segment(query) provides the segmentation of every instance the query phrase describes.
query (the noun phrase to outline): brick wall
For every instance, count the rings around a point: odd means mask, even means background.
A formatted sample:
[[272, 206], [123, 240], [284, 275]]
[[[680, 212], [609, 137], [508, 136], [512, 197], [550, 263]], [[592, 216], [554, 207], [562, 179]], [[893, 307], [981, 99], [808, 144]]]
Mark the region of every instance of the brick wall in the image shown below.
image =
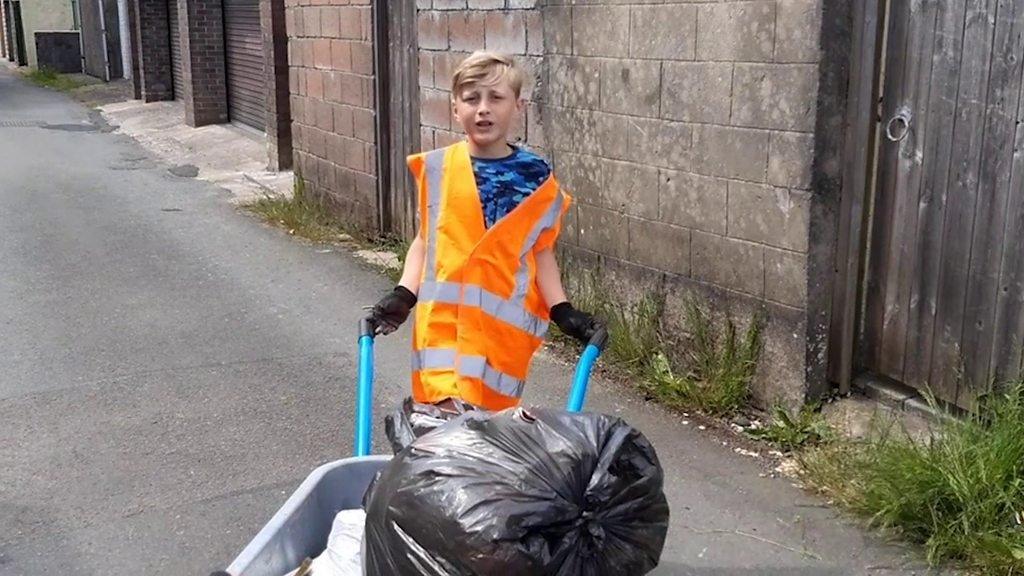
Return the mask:
[[0, 58], [8, 59], [9, 61], [11, 52], [8, 43], [8, 39], [6, 17], [6, 1], [0, 0]]
[[172, 99], [173, 95], [169, 38], [168, 5], [166, 0], [137, 0], [133, 27], [137, 38], [141, 40], [138, 50], [140, 67], [139, 74], [133, 81], [138, 83], [140, 92], [144, 101], [149, 102]]
[[193, 127], [228, 122], [227, 89], [226, 85], [223, 8], [221, 0], [178, 0], [181, 47], [185, 80], [184, 99], [186, 123]]
[[291, 168], [293, 160], [289, 82], [288, 45], [286, 23], [286, 12], [284, 0], [260, 0], [260, 15], [263, 41], [267, 94], [266, 102], [267, 112], [268, 167], [272, 170], [285, 170]]
[[807, 262], [818, 89], [822, 0], [780, 0], [638, 3], [610, 0], [585, 2], [518, 0], [418, 0], [423, 149], [443, 146], [460, 137], [451, 123], [448, 87], [451, 68], [472, 49], [488, 48], [520, 56], [534, 80], [525, 121], [514, 134], [552, 159], [557, 177], [577, 201], [563, 236], [563, 257], [570, 276], [599, 267], [608, 286], [626, 296], [660, 291], [666, 298], [670, 323], [681, 330], [682, 302], [691, 296], [712, 303], [717, 312], [750, 319], [757, 310], [767, 312], [766, 352], [756, 391], [762, 402], [797, 401], [821, 382], [808, 385], [808, 267]]
[[369, 0], [287, 0], [285, 19], [289, 40], [289, 80], [291, 99], [293, 144], [296, 170], [304, 181], [307, 192], [331, 205], [335, 211], [363, 233], [374, 234], [377, 228], [376, 172], [377, 166], [374, 109], [374, 81], [371, 7]]

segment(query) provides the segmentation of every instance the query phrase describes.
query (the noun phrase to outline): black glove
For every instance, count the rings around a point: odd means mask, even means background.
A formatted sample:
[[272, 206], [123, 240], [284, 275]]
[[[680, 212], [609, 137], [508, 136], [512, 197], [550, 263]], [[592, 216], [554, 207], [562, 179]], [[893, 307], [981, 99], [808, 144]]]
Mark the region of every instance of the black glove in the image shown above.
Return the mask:
[[552, 307], [550, 311], [551, 319], [559, 328], [565, 334], [575, 338], [584, 343], [588, 343], [602, 325], [600, 321], [594, 318], [591, 314], [577, 310], [567, 301]]
[[399, 285], [391, 292], [382, 298], [374, 307], [372, 313], [372, 318], [381, 334], [387, 335], [397, 330], [400, 325], [406, 321], [412, 309], [417, 303], [417, 296], [404, 287]]

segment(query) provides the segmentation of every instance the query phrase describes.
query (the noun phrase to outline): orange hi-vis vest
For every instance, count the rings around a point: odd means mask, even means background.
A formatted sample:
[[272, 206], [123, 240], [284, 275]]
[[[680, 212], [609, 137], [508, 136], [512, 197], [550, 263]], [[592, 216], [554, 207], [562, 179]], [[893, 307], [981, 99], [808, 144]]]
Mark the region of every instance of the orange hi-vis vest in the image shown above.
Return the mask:
[[412, 371], [413, 396], [416, 401], [432, 403], [455, 397], [485, 409], [498, 410], [519, 404], [532, 357], [543, 342], [550, 318], [548, 307], [537, 286], [536, 254], [553, 246], [571, 198], [562, 192], [552, 175], [502, 219], [487, 229], [466, 141], [441, 149], [410, 156], [407, 162], [419, 186], [420, 236], [425, 243], [425, 264], [415, 312]]

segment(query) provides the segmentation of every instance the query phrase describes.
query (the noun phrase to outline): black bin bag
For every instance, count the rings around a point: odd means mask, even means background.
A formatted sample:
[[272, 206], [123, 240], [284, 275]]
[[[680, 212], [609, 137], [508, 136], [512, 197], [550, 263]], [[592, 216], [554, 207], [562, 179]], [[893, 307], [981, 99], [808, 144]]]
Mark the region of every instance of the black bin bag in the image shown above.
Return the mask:
[[443, 405], [417, 403], [410, 397], [406, 397], [400, 408], [385, 416], [385, 431], [393, 452], [397, 454], [419, 437], [430, 432], [467, 412], [476, 409], [473, 405], [457, 399], [451, 399]]
[[573, 414], [556, 410], [515, 408], [492, 414], [474, 410], [419, 438], [395, 456], [368, 493], [364, 569], [371, 576], [419, 575], [484, 576], [629, 576], [646, 574], [657, 565], [666, 537], [670, 512], [663, 490], [663, 473], [653, 447], [640, 432], [617, 418], [596, 414]]

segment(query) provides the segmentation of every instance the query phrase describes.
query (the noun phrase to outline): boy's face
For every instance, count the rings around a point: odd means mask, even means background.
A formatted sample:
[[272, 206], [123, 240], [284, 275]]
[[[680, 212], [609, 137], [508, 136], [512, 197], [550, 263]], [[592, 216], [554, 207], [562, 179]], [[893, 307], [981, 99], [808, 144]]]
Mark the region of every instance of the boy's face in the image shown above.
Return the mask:
[[523, 108], [523, 100], [517, 97], [507, 81], [503, 80], [491, 85], [470, 84], [464, 87], [453, 98], [453, 114], [457, 122], [461, 125], [471, 142], [480, 148], [505, 144], [514, 117]]

